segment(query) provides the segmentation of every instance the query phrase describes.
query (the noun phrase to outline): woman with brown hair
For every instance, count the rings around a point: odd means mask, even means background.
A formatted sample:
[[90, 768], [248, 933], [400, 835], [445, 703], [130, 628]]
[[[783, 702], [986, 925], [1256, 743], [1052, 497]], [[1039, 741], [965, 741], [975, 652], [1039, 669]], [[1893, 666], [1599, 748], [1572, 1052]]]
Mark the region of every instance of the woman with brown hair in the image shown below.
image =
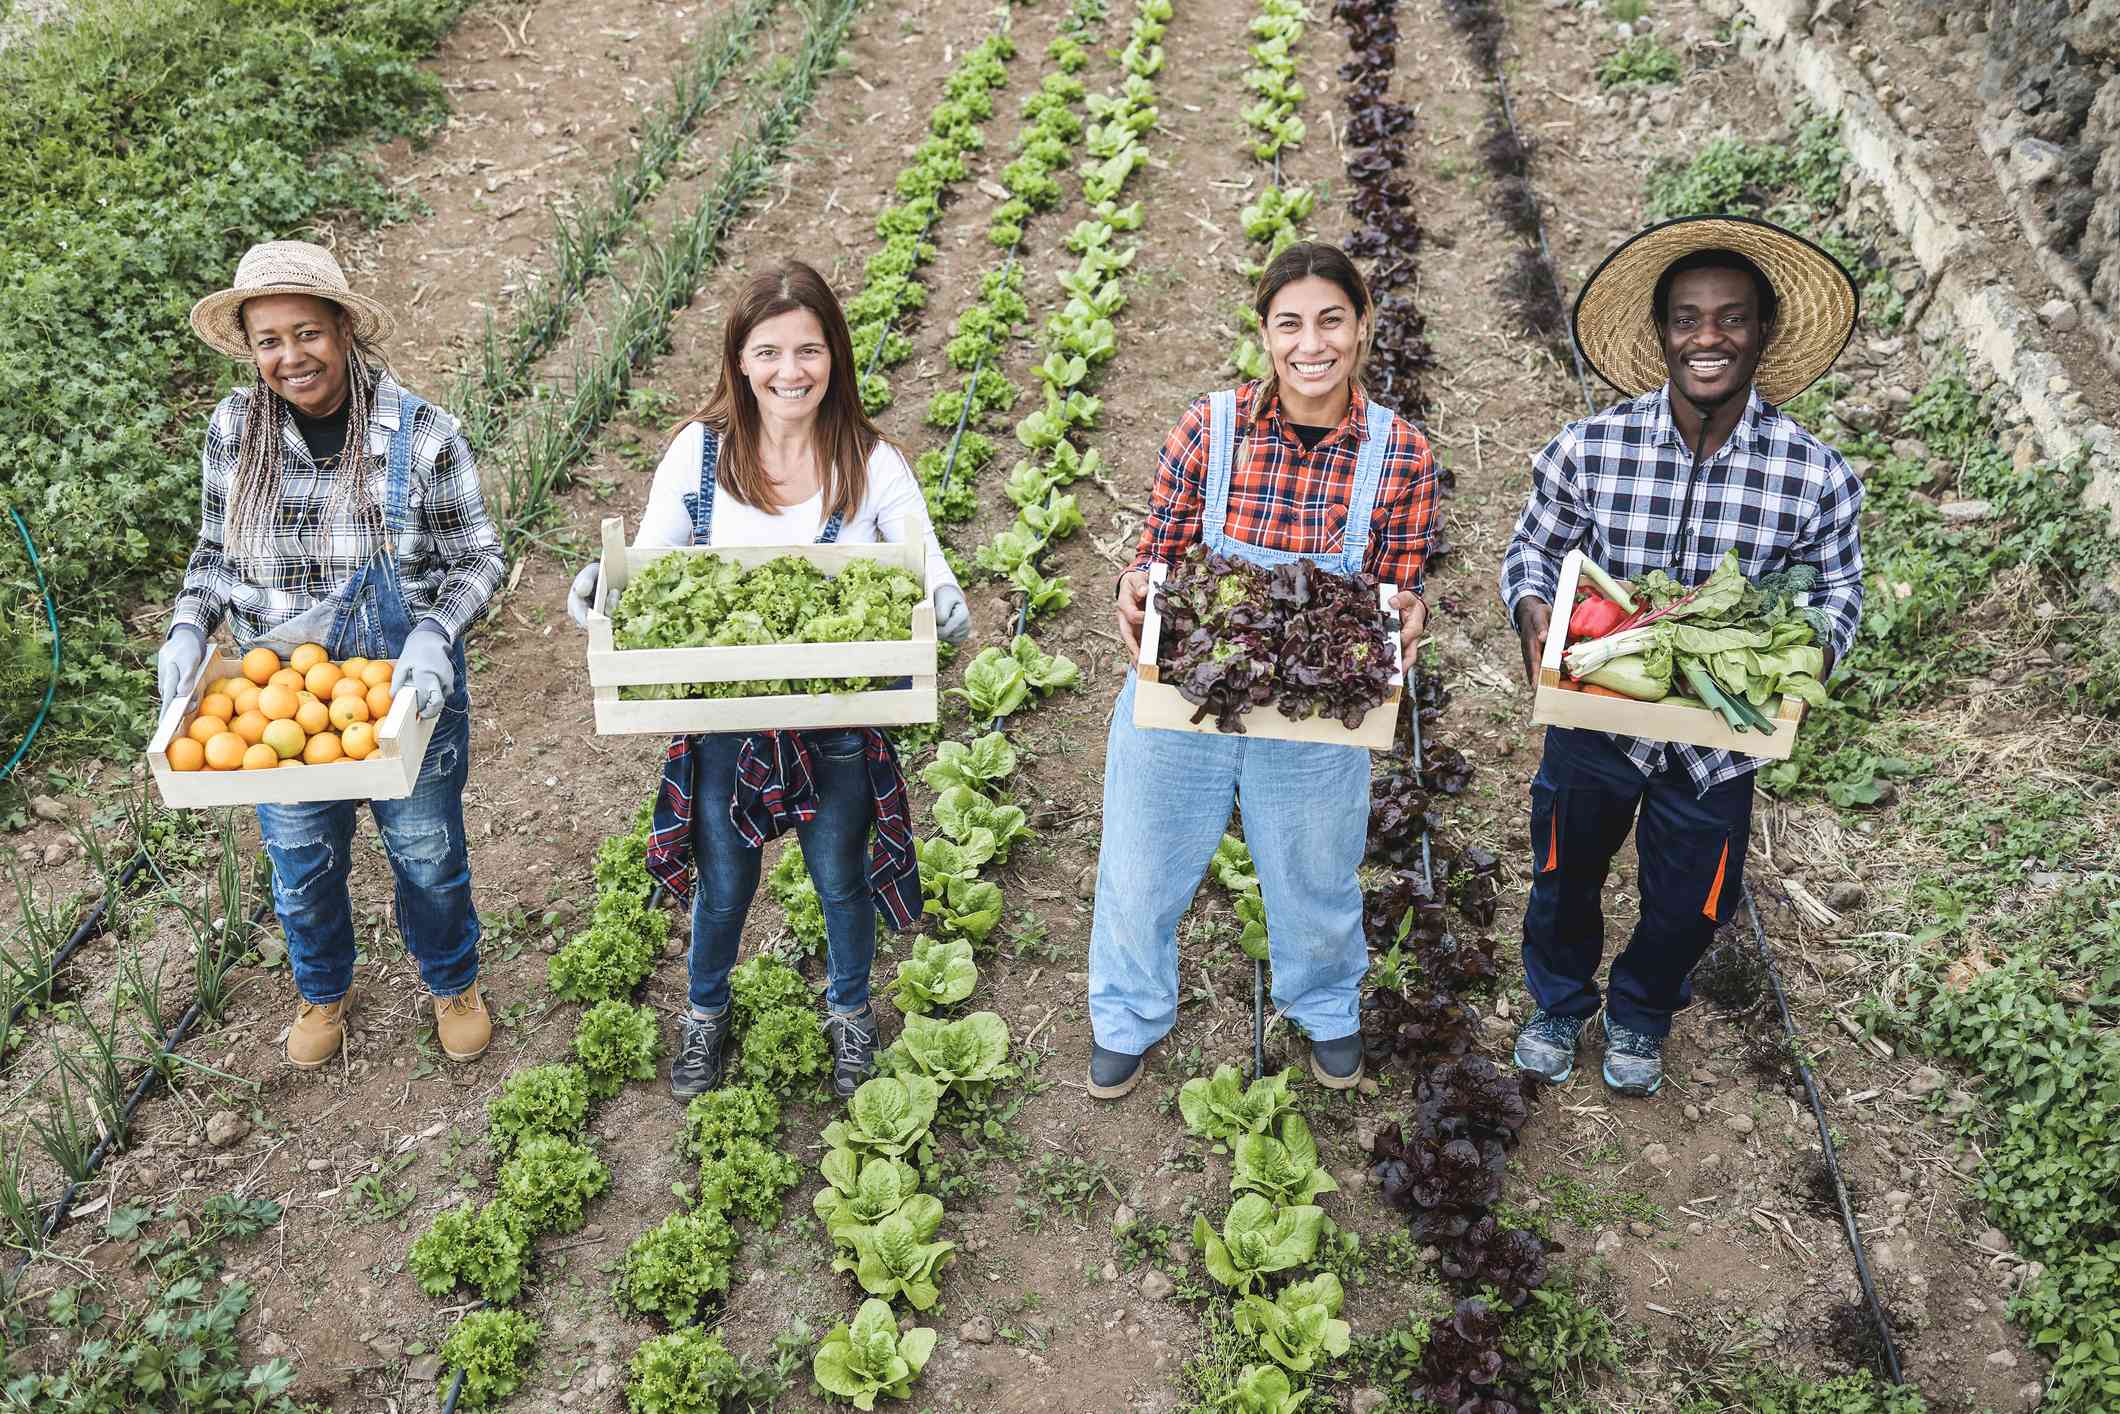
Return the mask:
[[[648, 856], [650, 870], [678, 896], [693, 893], [689, 1008], [671, 1070], [672, 1094], [687, 1097], [718, 1086], [730, 1019], [728, 982], [743, 923], [758, 884], [762, 839], [793, 823], [822, 905], [828, 938], [827, 1031], [832, 1041], [836, 1091], [848, 1097], [871, 1069], [877, 1038], [868, 996], [878, 908], [904, 929], [920, 916], [921, 899], [898, 763], [882, 732], [868, 729], [700, 735], [672, 741]], [[720, 383], [705, 405], [681, 426], [655, 474], [635, 546], [924, 542], [940, 638], [962, 642], [971, 627], [966, 603], [930, 525], [922, 492], [903, 454], [883, 436], [861, 407], [849, 329], [838, 301], [817, 271], [794, 260], [751, 277], [737, 296], [725, 325]], [[580, 624], [597, 589], [598, 567], [592, 563], [573, 581], [569, 608]]]
[[[1356, 871], [1365, 852], [1370, 765], [1366, 749], [1348, 746], [1136, 728], [1133, 722], [1134, 677], [1130, 672], [1110, 725], [1088, 984], [1093, 1037], [1088, 1081], [1093, 1098], [1119, 1099], [1139, 1082], [1144, 1055], [1175, 1023], [1179, 996], [1176, 929], [1227, 827], [1233, 801], [1239, 800], [1266, 910], [1276, 1006], [1309, 1035], [1313, 1076], [1329, 1088], [1350, 1088], [1362, 1076], [1357, 993], [1367, 960]], [[1306, 559], [1338, 575], [1368, 573], [1398, 586], [1402, 652], [1408, 657], [1427, 620], [1418, 587], [1429, 543], [1436, 488], [1432, 456], [1419, 430], [1364, 395], [1359, 376], [1371, 329], [1372, 303], [1360, 273], [1337, 247], [1302, 242], [1272, 260], [1253, 300], [1272, 367], [1267, 378], [1196, 399], [1165, 443], [1133, 566], [1120, 578], [1115, 614], [1132, 662], [1137, 657], [1150, 564], [1171, 563], [1195, 545], [1269, 567]]]

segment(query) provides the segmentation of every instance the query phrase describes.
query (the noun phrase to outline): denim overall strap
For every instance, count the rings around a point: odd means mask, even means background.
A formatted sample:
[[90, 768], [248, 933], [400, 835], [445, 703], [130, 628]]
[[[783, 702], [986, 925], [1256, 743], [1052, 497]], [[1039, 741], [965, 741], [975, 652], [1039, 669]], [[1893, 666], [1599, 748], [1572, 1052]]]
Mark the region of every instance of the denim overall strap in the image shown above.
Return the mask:
[[694, 545], [711, 544], [711, 529], [718, 470], [719, 439], [713, 427], [702, 424], [702, 445], [699, 483], [696, 492], [686, 493], [682, 498], [692, 519]]
[[1341, 573], [1349, 577], [1362, 573], [1371, 536], [1375, 504], [1383, 476], [1393, 416], [1392, 410], [1370, 400], [1365, 436], [1358, 454], [1343, 539]]
[[392, 434], [386, 454], [382, 515], [384, 531], [383, 543], [334, 596], [340, 605], [325, 645], [335, 658], [358, 655], [379, 658], [395, 658], [412, 626], [397, 569], [397, 553], [410, 550], [414, 529], [411, 510], [412, 464], [416, 416], [428, 405], [403, 387], [398, 388], [399, 424]]
[[835, 544], [843, 528], [843, 516], [836, 510], [823, 526], [813, 543], [820, 544]]
[[1224, 389], [1211, 393], [1209, 398], [1210, 426], [1208, 475], [1203, 491], [1202, 540], [1210, 550], [1220, 551], [1224, 536], [1233, 465], [1235, 430], [1235, 390]]

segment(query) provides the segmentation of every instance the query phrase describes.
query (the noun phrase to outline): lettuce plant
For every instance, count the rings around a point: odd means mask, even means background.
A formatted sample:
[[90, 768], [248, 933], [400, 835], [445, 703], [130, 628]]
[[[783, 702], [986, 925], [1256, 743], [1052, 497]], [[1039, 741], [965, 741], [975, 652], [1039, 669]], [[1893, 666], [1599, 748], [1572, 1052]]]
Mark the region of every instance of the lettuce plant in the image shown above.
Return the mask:
[[667, 938], [668, 917], [647, 907], [644, 892], [641, 896], [599, 897], [590, 928], [567, 943], [547, 961], [548, 986], [560, 1000], [593, 1003], [625, 996], [651, 971]]
[[1308, 1391], [1293, 1390], [1286, 1374], [1276, 1365], [1245, 1366], [1220, 1404], [1235, 1414], [1296, 1414], [1308, 1400]]
[[939, 794], [931, 810], [936, 823], [951, 840], [961, 842], [982, 832], [992, 841], [991, 847], [993, 862], [1006, 863], [1012, 844], [1030, 836], [1026, 813], [1012, 802], [998, 801], [966, 786], [954, 786]]
[[1266, 1275], [1308, 1263], [1313, 1259], [1326, 1218], [1321, 1208], [1308, 1205], [1276, 1209], [1270, 1199], [1249, 1192], [1235, 1201], [1218, 1236], [1209, 1226], [1204, 1215], [1195, 1216], [1194, 1245], [1204, 1254], [1207, 1271], [1217, 1282], [1246, 1293], [1263, 1283]]
[[527, 1068], [509, 1076], [498, 1095], [488, 1103], [488, 1145], [497, 1161], [506, 1161], [524, 1141], [540, 1135], [568, 1137], [579, 1134], [586, 1120], [589, 1095], [586, 1077], [580, 1067], [565, 1062]]
[[901, 1335], [888, 1303], [872, 1299], [864, 1301], [850, 1324], [837, 1327], [826, 1336], [813, 1359], [812, 1373], [818, 1385], [829, 1393], [850, 1400], [860, 1410], [873, 1410], [878, 1396], [907, 1400], [913, 1380], [917, 1379], [935, 1347], [936, 1335], [932, 1329], [917, 1327]]
[[738, 1084], [755, 1086], [778, 1095], [787, 1095], [806, 1082], [822, 1077], [830, 1068], [829, 1050], [819, 1018], [806, 1002], [799, 1006], [774, 1006], [752, 1016], [740, 1031], [741, 1048], [732, 1071]]
[[820, 1167], [827, 1185], [813, 1199], [813, 1210], [834, 1238], [847, 1229], [870, 1226], [895, 1213], [919, 1192], [919, 1172], [901, 1159], [877, 1155], [864, 1158], [851, 1149], [835, 1148], [828, 1152]]
[[905, 1200], [899, 1210], [870, 1225], [845, 1228], [836, 1238], [853, 1246], [853, 1256], [836, 1258], [833, 1269], [852, 1272], [867, 1293], [887, 1300], [901, 1296], [916, 1310], [930, 1309], [940, 1294], [935, 1276], [952, 1255], [955, 1243], [932, 1240], [944, 1213], [941, 1203], [930, 1195], [915, 1194]]
[[884, 1063], [894, 1074], [925, 1076], [944, 1086], [981, 1083], [1014, 1077], [1015, 1069], [1007, 1064], [1011, 1040], [1006, 1023], [996, 1012], [977, 1012], [951, 1022], [910, 1015], [898, 1040], [885, 1052]]
[[1519, 1309], [1530, 1300], [1531, 1292], [1544, 1284], [1548, 1271], [1546, 1242], [1530, 1230], [1502, 1228], [1491, 1214], [1474, 1223], [1443, 1255], [1441, 1264], [1445, 1275], [1472, 1287], [1492, 1287], [1505, 1304]]
[[1450, 1315], [1434, 1318], [1420, 1363], [1409, 1383], [1412, 1392], [1448, 1410], [1468, 1410], [1476, 1414], [1515, 1414], [1536, 1406], [1514, 1393], [1506, 1377], [1503, 1344], [1504, 1317], [1477, 1299], [1460, 1300]]
[[469, 1312], [451, 1332], [439, 1351], [445, 1368], [461, 1369], [464, 1373], [459, 1399], [460, 1408], [474, 1409], [505, 1400], [519, 1387], [529, 1358], [541, 1333], [538, 1323], [521, 1313], [502, 1308]]
[[1266, 1133], [1278, 1115], [1294, 1106], [1289, 1090], [1293, 1070], [1262, 1077], [1246, 1087], [1236, 1066], [1219, 1065], [1212, 1077], [1196, 1077], [1186, 1082], [1180, 1089], [1179, 1107], [1188, 1129], [1200, 1137], [1221, 1140], [1245, 1133]]
[[938, 745], [935, 758], [922, 772], [922, 781], [939, 794], [960, 786], [991, 795], [1017, 768], [1017, 756], [1013, 747], [1000, 732], [988, 732], [969, 744], [956, 741], [944, 741]]
[[1235, 1139], [1232, 1191], [1260, 1193], [1279, 1206], [1298, 1206], [1313, 1202], [1319, 1195], [1337, 1191], [1338, 1185], [1319, 1164], [1317, 1146], [1301, 1114], [1290, 1110], [1281, 1120], [1279, 1137], [1262, 1133], [1246, 1133]]
[[1343, 1290], [1337, 1275], [1327, 1271], [1307, 1281], [1295, 1283], [1283, 1289], [1273, 1301], [1255, 1293], [1239, 1297], [1234, 1314], [1238, 1330], [1257, 1339], [1262, 1350], [1282, 1366], [1298, 1372], [1310, 1371], [1321, 1360], [1346, 1354], [1350, 1346], [1350, 1323], [1336, 1319], [1343, 1301]]
[[528, 1139], [498, 1173], [499, 1199], [524, 1216], [532, 1233], [572, 1233], [584, 1224], [586, 1202], [609, 1187], [609, 1172], [595, 1153], [583, 1145], [561, 1137], [546, 1135]]
[[929, 1133], [943, 1088], [936, 1081], [918, 1074], [904, 1077], [879, 1076], [862, 1084], [849, 1102], [846, 1117], [827, 1125], [822, 1135], [828, 1146], [890, 1157], [903, 1157]]
[[628, 1414], [716, 1414], [744, 1398], [747, 1382], [740, 1364], [717, 1336], [695, 1326], [648, 1340], [637, 1349], [630, 1364], [625, 1396]]
[[760, 1013], [780, 1007], [808, 1008], [813, 1000], [810, 986], [794, 968], [774, 957], [759, 955], [733, 968], [729, 980], [736, 1029], [741, 1034]]
[[910, 956], [899, 964], [889, 991], [895, 1006], [910, 1018], [969, 998], [979, 979], [970, 941], [915, 937]]
[[438, 1214], [426, 1232], [413, 1242], [406, 1260], [423, 1292], [436, 1299], [448, 1296], [460, 1282], [477, 1288], [488, 1301], [504, 1304], [514, 1301], [522, 1288], [531, 1232], [526, 1218], [505, 1201], [496, 1199], [478, 1208], [467, 1202]]
[[695, 1322], [713, 1296], [727, 1291], [739, 1239], [719, 1212], [703, 1208], [687, 1213], [675, 1213], [633, 1241], [627, 1252], [613, 1293], [622, 1306], [638, 1314], [659, 1314], [674, 1327]]
[[789, 839], [767, 878], [769, 893], [782, 908], [791, 934], [802, 953], [821, 956], [828, 942], [820, 897], [810, 876], [798, 841]]
[[755, 1138], [744, 1136], [731, 1141], [721, 1152], [707, 1156], [700, 1164], [698, 1206], [721, 1213], [740, 1212], [762, 1227], [772, 1227], [781, 1216], [781, 1195], [801, 1182], [800, 1170], [790, 1156]]
[[741, 1137], [770, 1141], [778, 1132], [781, 1116], [781, 1104], [771, 1092], [760, 1086], [725, 1086], [696, 1097], [687, 1105], [683, 1151], [692, 1158], [702, 1158], [721, 1153]]
[[655, 1012], [614, 998], [594, 1005], [581, 1017], [573, 1043], [575, 1054], [585, 1074], [589, 1095], [600, 1099], [616, 1096], [628, 1080], [653, 1080], [656, 1076], [656, 1059], [661, 1045]]

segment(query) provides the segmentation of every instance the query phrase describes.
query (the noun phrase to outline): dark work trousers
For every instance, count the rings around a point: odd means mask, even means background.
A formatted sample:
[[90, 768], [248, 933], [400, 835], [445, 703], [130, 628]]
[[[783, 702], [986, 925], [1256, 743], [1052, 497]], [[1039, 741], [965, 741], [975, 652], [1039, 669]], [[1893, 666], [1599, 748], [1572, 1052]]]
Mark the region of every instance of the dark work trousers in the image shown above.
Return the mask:
[[1640, 920], [1612, 967], [1608, 1016], [1614, 1024], [1658, 1037], [1669, 1034], [1673, 1014], [1691, 1000], [1690, 974], [1738, 903], [1755, 781], [1750, 772], [1698, 795], [1691, 777], [1676, 762], [1648, 777], [1602, 733], [1549, 726], [1540, 766], [1531, 786], [1531, 840], [1534, 881], [1524, 920], [1523, 960], [1528, 988], [1538, 1007], [1554, 1015], [1587, 1018], [1601, 1005], [1596, 975], [1605, 950], [1601, 895], [1613, 859], [1638, 819]]

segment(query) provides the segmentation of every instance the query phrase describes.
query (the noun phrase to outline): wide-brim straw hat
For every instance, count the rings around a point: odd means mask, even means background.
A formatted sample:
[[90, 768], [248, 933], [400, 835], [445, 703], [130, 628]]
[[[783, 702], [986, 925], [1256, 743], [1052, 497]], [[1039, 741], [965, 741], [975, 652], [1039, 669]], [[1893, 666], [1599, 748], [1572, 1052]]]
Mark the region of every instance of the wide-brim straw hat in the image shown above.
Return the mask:
[[1828, 370], [1850, 339], [1859, 313], [1859, 294], [1853, 278], [1835, 257], [1811, 241], [1771, 223], [1743, 216], [1687, 216], [1645, 228], [1609, 254], [1587, 281], [1573, 308], [1573, 332], [1584, 359], [1600, 378], [1631, 397], [1659, 389], [1670, 379], [1651, 305], [1659, 278], [1675, 262], [1698, 251], [1724, 249], [1746, 256], [1765, 274], [1778, 296], [1778, 316], [1753, 380], [1762, 398], [1778, 406], [1802, 392]]
[[248, 299], [277, 294], [303, 294], [331, 301], [347, 311], [355, 337], [371, 343], [387, 337], [396, 323], [386, 307], [374, 299], [351, 290], [335, 257], [323, 247], [300, 241], [274, 241], [252, 246], [240, 260], [233, 285], [197, 301], [189, 316], [192, 328], [209, 345], [233, 358], [247, 361], [255, 358], [240, 321], [240, 309]]

